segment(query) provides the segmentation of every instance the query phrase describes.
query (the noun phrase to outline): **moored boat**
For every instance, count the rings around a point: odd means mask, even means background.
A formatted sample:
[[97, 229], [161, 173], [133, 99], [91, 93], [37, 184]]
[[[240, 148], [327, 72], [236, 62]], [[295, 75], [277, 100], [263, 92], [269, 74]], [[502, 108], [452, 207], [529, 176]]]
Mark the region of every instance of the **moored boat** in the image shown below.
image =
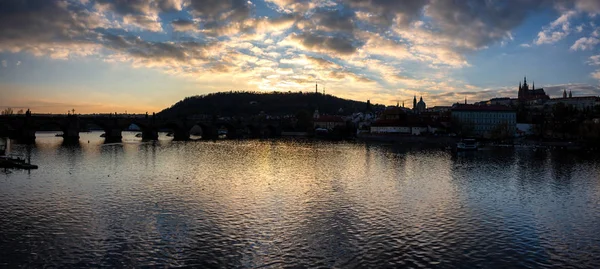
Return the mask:
[[478, 150], [478, 146], [479, 146], [476, 140], [474, 139], [462, 139], [461, 141], [456, 144], [456, 149], [459, 151], [465, 151], [474, 150]]

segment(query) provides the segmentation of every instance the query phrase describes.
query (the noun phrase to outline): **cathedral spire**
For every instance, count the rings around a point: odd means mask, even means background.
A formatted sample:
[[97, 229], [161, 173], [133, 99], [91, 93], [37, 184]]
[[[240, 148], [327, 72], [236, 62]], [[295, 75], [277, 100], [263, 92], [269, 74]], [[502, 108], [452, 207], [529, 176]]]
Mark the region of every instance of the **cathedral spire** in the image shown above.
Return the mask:
[[532, 85], [532, 90], [535, 90], [535, 83], [533, 80]]
[[527, 85], [526, 79], [526, 75], [524, 78], [524, 83], [522, 84]]
[[569, 98], [572, 98], [572, 92], [570, 89], [569, 94]]
[[566, 88], [565, 90], [564, 88], [563, 94], [563, 98], [567, 98]]
[[416, 96], [415, 94], [413, 101], [413, 109], [416, 109], [417, 101], [416, 100]]

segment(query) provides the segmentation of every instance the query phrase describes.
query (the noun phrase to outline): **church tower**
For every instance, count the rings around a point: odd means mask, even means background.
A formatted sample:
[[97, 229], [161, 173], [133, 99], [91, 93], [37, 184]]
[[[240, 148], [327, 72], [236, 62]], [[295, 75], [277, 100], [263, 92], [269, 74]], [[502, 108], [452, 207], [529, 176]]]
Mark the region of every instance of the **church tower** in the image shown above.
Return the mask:
[[523, 94], [521, 82], [519, 82], [518, 97], [520, 100], [523, 96]]
[[416, 96], [415, 94], [413, 101], [413, 110], [416, 110], [417, 106], [417, 103]]
[[563, 92], [563, 98], [567, 98], [566, 88]]
[[569, 94], [569, 98], [572, 98], [572, 92], [570, 89]]

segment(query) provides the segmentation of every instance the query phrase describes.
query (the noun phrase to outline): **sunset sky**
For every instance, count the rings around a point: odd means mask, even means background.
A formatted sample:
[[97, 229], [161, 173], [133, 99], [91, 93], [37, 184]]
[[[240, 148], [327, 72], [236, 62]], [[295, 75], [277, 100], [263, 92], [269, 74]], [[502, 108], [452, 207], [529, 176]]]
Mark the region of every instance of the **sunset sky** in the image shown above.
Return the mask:
[[461, 1], [439, 0], [338, 0], [299, 1], [287, 0], [245, 1], [205, 0], [0, 0], [0, 107], [31, 108], [34, 113], [64, 113], [73, 108], [78, 113], [103, 112], [157, 112], [188, 96], [228, 90], [276, 91], [314, 91], [315, 81], [328, 93], [340, 97], [386, 104], [411, 103], [414, 95], [423, 96], [428, 106], [448, 105], [466, 98], [475, 101], [498, 97], [516, 97], [519, 82], [526, 74], [529, 84], [545, 88], [550, 97], [558, 97], [564, 88], [571, 89], [575, 96], [600, 94], [600, 0], [483, 0]]

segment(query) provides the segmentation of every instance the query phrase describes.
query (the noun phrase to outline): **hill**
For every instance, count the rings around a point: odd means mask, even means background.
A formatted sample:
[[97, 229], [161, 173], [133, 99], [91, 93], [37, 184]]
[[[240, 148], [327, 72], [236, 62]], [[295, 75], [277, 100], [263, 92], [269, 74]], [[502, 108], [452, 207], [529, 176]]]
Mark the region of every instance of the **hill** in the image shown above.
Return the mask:
[[[204, 95], [188, 97], [161, 111], [158, 115], [162, 117], [172, 117], [187, 116], [201, 114], [208, 115], [231, 116], [247, 116], [256, 115], [263, 112], [269, 115], [294, 115], [301, 111], [312, 113], [316, 107], [321, 114], [350, 114], [356, 112], [362, 112], [367, 110], [367, 102], [362, 102], [340, 98], [330, 95], [325, 95], [318, 93], [286, 92], [272, 92], [268, 93], [254, 92], [220, 92]], [[374, 105], [370, 109], [381, 109], [383, 106]]]

